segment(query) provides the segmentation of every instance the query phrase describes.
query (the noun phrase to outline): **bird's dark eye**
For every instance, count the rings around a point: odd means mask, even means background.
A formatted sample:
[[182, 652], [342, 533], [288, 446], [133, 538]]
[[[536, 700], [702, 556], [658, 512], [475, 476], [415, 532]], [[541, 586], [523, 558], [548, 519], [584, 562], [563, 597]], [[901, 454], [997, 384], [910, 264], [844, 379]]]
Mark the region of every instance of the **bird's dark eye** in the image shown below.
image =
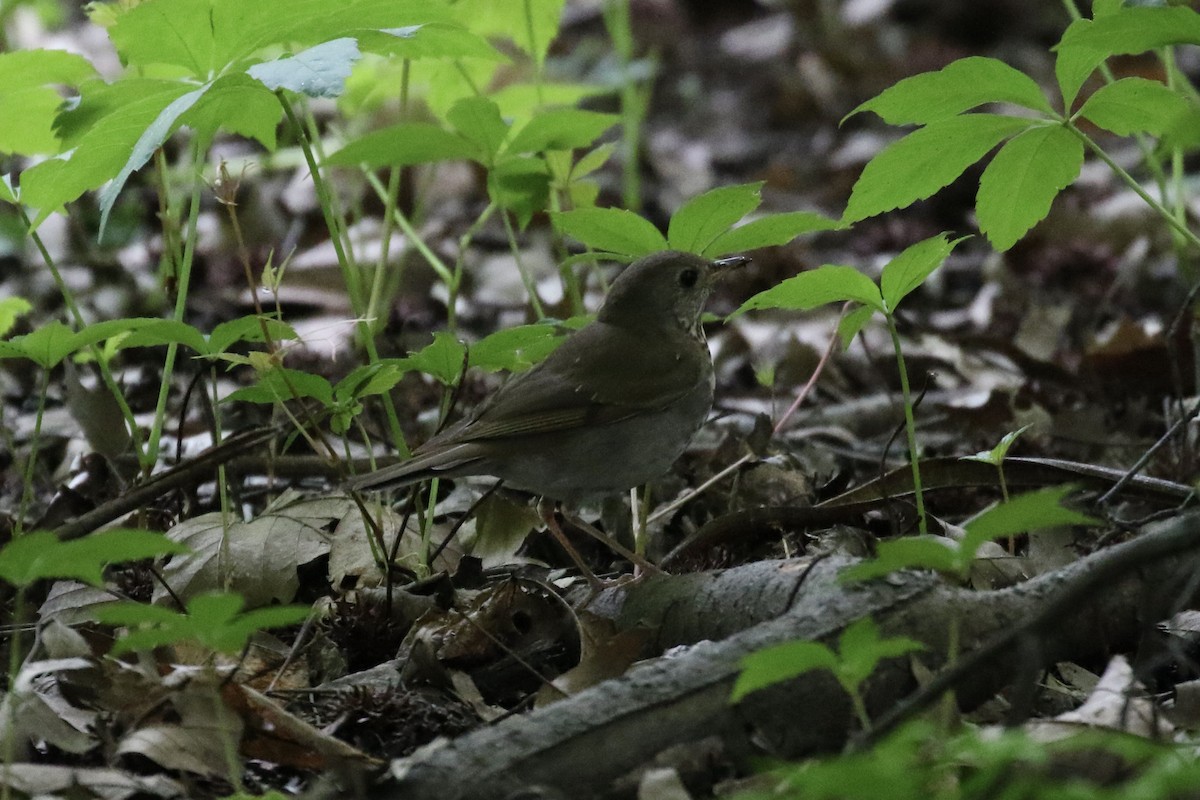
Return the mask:
[[694, 268], [685, 268], [679, 275], [679, 279], [680, 285], [686, 288], [691, 288], [695, 286], [699, 277], [699, 271]]

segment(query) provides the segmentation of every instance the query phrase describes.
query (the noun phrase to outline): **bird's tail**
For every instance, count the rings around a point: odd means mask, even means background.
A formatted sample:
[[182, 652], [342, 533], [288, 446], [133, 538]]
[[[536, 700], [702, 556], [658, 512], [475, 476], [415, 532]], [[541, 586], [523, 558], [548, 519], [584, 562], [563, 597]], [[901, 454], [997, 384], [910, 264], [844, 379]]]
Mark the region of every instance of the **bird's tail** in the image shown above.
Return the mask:
[[423, 453], [417, 452], [411, 459], [361, 475], [355, 476], [345, 482], [344, 487], [352, 491], [379, 491], [391, 489], [440, 476], [454, 476], [471, 473], [469, 466], [479, 459], [478, 446], [470, 441]]

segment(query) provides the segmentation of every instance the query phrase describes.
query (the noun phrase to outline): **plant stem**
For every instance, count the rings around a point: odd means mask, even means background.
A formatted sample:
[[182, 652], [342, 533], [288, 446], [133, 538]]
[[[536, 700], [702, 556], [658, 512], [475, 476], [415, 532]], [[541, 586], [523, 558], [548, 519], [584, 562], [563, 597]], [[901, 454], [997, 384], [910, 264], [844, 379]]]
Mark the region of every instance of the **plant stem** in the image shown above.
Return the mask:
[[622, 126], [621, 131], [622, 169], [622, 201], [625, 208], [636, 211], [640, 208], [640, 184], [638, 168], [641, 119], [645, 110], [645, 103], [631, 69], [634, 53], [629, 0], [607, 0], [604, 10], [604, 21], [619, 61], [620, 75], [620, 95]]
[[[316, 161], [311, 140], [281, 89], [276, 95], [291, 126], [308, 165], [329, 234], [349, 296], [353, 313], [357, 318], [357, 328], [370, 364], [374, 364], [380, 361], [372, 332], [364, 313], [358, 271], [350, 262], [339, 232], [341, 228], [334, 214], [332, 193], [322, 177]], [[389, 393], [380, 395], [391, 432], [394, 446], [402, 456], [408, 456], [410, 452], [404, 437], [397, 413]]]
[[13, 523], [13, 538], [20, 536], [24, 531], [24, 521], [32, 500], [32, 493], [34, 474], [40, 442], [40, 437], [47, 399], [50, 372], [50, 368], [44, 368], [42, 372], [41, 384], [38, 393], [38, 404], [34, 421], [34, 427], [29, 443], [29, 452], [26, 461], [23, 479], [23, 489], [16, 517]]
[[1122, 181], [1167, 222], [1169, 226], [1183, 237], [1192, 247], [1200, 249], [1200, 238], [1172, 213], [1153, 197], [1126, 171], [1089, 137], [1073, 124], [1068, 123], [1067, 128], [1073, 133], [1119, 177]]
[[[137, 453], [142, 457], [145, 453], [145, 444], [131, 408], [113, 376], [109, 364], [102, 356], [100, 349], [97, 345], [89, 345], [88, 350], [98, 367], [102, 381], [117, 403], [125, 420]], [[77, 331], [82, 330], [85, 326], [85, 322], [70, 288], [63, 279], [55, 261], [36, 230], [31, 230], [29, 236], [50, 272]], [[26, 230], [30, 229], [31, 222], [23, 206], [18, 206], [18, 212]]]
[[909, 379], [898, 332], [893, 314], [889, 313], [885, 315], [893, 345], [900, 379], [910, 464], [912, 469], [914, 493], [920, 534], [925, 535], [928, 531], [919, 464], [919, 458]]
[[[198, 218], [203, 181], [200, 140], [197, 136], [193, 141], [189, 162], [195, 172], [188, 214], [188, 228], [183, 251], [178, 266], [176, 289], [176, 300], [173, 318], [181, 323], [185, 318], [191, 268], [198, 236]], [[156, 404], [155, 413], [143, 463], [143, 471], [148, 475], [157, 460], [162, 432], [165, 422], [167, 401], [169, 396], [174, 365], [178, 350], [178, 343], [173, 341], [168, 344], [164, 364], [159, 395]], [[170, 224], [168, 220], [163, 220], [164, 225]]]

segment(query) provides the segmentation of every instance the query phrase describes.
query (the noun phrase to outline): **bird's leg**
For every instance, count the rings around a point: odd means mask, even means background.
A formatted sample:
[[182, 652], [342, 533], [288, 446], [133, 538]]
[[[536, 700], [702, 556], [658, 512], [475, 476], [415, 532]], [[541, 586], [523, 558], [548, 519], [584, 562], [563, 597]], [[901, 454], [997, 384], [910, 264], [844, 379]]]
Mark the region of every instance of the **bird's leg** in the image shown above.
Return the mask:
[[599, 541], [614, 552], [631, 562], [642, 574], [662, 574], [663, 570], [653, 564], [640, 555], [630, 550], [611, 537], [579, 518], [571, 516], [570, 520], [572, 524]]
[[557, 504], [543, 499], [538, 502], [538, 510], [549, 531], [579, 569], [594, 591], [602, 590], [606, 586], [594, 573], [571, 543], [559, 524], [556, 515], [558, 510]]

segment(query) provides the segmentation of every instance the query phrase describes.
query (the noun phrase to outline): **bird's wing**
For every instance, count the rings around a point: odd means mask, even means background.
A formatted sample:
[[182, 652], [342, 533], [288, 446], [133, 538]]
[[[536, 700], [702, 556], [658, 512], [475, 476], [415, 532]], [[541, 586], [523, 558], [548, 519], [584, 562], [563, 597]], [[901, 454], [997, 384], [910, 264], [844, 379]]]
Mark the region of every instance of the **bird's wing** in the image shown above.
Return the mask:
[[[542, 363], [510, 380], [477, 414], [452, 433], [460, 441], [501, 438], [510, 436], [567, 430], [585, 425], [608, 424], [643, 411], [664, 408], [680, 400], [704, 380], [707, 355], [691, 337], [669, 330], [643, 334], [595, 322], [573, 334]], [[673, 342], [649, 341], [649, 337], [681, 337]]]
[[345, 484], [349, 490], [374, 491], [432, 478], [442, 473], [455, 474], [459, 471], [471, 474], [471, 464], [480, 458], [479, 445], [467, 442], [414, 455], [411, 459], [350, 478]]

